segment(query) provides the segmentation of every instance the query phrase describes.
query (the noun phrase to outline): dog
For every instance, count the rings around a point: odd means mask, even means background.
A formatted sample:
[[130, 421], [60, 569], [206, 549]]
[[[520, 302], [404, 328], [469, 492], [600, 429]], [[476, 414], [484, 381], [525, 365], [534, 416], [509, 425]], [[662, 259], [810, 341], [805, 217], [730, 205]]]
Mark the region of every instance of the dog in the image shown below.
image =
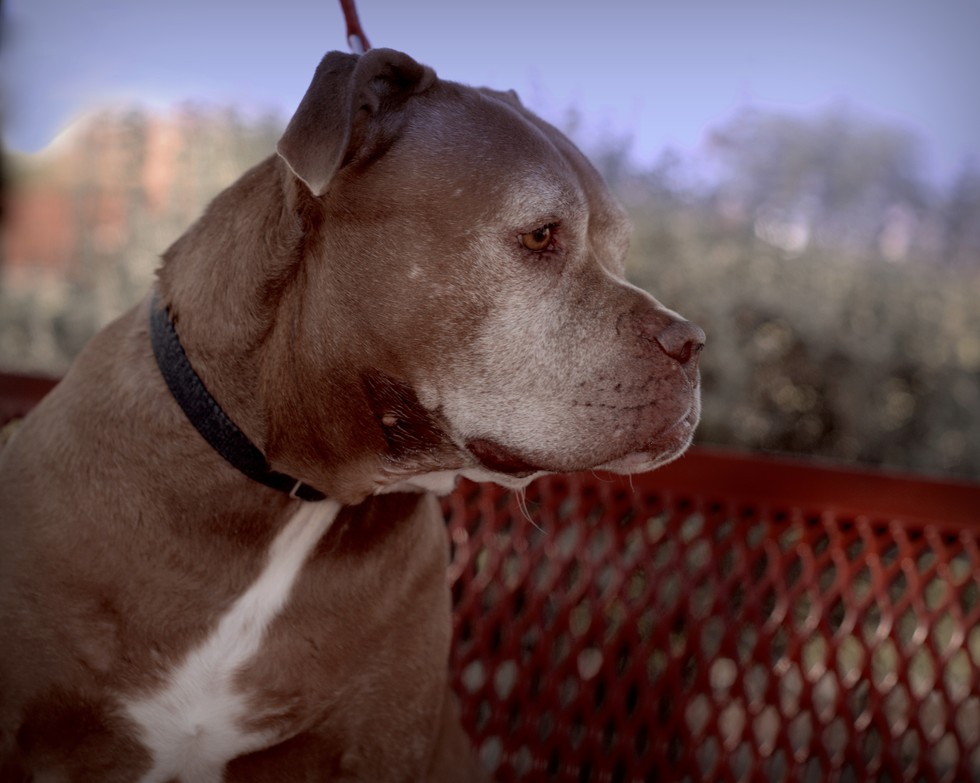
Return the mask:
[[622, 474], [649, 470], [680, 455], [691, 441], [700, 413], [698, 362], [704, 332], [623, 279], [631, 225], [594, 168], [567, 138], [524, 107], [516, 95], [447, 82], [402, 52], [377, 48], [359, 56], [331, 52], [323, 59], [273, 154], [216, 197], [199, 220], [165, 252], [155, 285], [145, 299], [93, 338], [58, 386], [29, 415], [0, 456], [0, 775], [3, 781], [182, 781], [467, 781], [483, 779], [447, 682], [451, 626], [447, 539], [435, 493], [450, 491], [459, 476], [521, 488], [540, 474], [597, 468]]

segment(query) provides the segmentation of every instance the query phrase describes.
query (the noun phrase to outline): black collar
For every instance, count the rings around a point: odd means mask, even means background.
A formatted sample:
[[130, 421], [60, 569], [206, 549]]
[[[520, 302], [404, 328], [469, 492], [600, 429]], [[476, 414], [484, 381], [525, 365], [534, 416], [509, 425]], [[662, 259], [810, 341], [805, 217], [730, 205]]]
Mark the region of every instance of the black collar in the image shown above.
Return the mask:
[[317, 501], [325, 499], [326, 495], [289, 475], [272, 470], [263, 454], [231, 420], [210, 394], [190, 364], [167, 310], [159, 302], [155, 293], [150, 306], [150, 335], [155, 358], [170, 391], [189, 420], [210, 445], [229, 463], [247, 476], [267, 486], [305, 501]]

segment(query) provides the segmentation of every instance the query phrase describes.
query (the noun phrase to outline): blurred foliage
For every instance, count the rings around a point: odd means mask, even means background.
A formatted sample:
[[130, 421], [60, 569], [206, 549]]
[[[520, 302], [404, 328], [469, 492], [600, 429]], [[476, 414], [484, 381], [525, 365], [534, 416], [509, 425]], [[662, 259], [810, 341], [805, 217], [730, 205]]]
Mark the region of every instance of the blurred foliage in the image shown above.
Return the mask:
[[862, 253], [872, 251], [881, 239], [881, 232], [897, 209], [913, 215], [925, 206], [927, 198], [917, 174], [919, 166], [919, 145], [916, 138], [904, 130], [856, 118], [840, 109], [812, 118], [745, 110], [709, 136], [709, 145], [724, 167], [726, 176], [718, 195], [733, 207], [766, 223], [771, 231], [780, 225], [786, 226], [788, 244], [800, 246], [813, 235], [822, 246]]
[[[704, 413], [698, 441], [978, 479], [980, 470], [980, 171], [969, 164], [946, 190], [930, 184], [922, 177], [920, 141], [908, 132], [836, 108], [810, 117], [757, 110], [742, 111], [710, 133], [705, 148], [692, 158], [668, 150], [652, 166], [640, 167], [631, 159], [629, 139], [606, 138], [585, 150], [630, 210], [636, 230], [628, 265], [630, 279], [705, 328], [709, 341], [702, 358]], [[249, 122], [232, 112], [189, 109], [174, 119], [137, 114], [101, 116], [66, 148], [10, 167], [20, 193], [54, 187], [67, 196], [64, 219], [79, 229], [72, 235], [70, 261], [54, 275], [35, 272], [32, 258], [13, 258], [7, 241], [0, 292], [0, 366], [59, 374], [96, 329], [138, 299], [151, 281], [158, 256], [200, 212], [207, 200], [274, 147], [280, 126], [272, 117]]]

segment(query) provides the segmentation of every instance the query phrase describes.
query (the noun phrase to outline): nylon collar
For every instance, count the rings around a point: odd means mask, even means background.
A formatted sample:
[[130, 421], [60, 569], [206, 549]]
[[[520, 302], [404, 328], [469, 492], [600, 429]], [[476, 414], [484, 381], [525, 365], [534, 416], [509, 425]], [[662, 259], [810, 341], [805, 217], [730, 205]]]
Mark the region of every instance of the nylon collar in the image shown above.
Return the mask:
[[325, 499], [326, 495], [292, 476], [272, 470], [264, 455], [233, 422], [207, 390], [203, 382], [194, 370], [183, 348], [167, 308], [160, 305], [155, 293], [150, 306], [150, 337], [157, 364], [173, 396], [191, 423], [205, 439], [228, 463], [253, 480], [301, 500], [313, 502]]

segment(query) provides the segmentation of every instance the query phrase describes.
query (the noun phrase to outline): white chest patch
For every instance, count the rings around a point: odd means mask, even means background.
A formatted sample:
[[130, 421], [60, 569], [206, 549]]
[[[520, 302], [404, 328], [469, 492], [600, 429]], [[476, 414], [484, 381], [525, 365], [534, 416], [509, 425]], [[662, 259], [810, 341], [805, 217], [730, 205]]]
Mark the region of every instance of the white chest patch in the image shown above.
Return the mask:
[[335, 520], [340, 507], [335, 501], [328, 500], [316, 503], [304, 503], [271, 544], [265, 569], [221, 619], [212, 634], [173, 671], [165, 687], [145, 698], [124, 704], [124, 711], [142, 728], [142, 740], [153, 756], [153, 768], [141, 778], [141, 783], [161, 783], [175, 779], [188, 783], [220, 783], [226, 763], [241, 754], [260, 749], [279, 739], [266, 732], [246, 732], [241, 728], [245, 719], [255, 716], [248, 703], [248, 695], [235, 689], [235, 678], [245, 664], [258, 653], [267, 628], [285, 606], [297, 578], [314, 547]]

